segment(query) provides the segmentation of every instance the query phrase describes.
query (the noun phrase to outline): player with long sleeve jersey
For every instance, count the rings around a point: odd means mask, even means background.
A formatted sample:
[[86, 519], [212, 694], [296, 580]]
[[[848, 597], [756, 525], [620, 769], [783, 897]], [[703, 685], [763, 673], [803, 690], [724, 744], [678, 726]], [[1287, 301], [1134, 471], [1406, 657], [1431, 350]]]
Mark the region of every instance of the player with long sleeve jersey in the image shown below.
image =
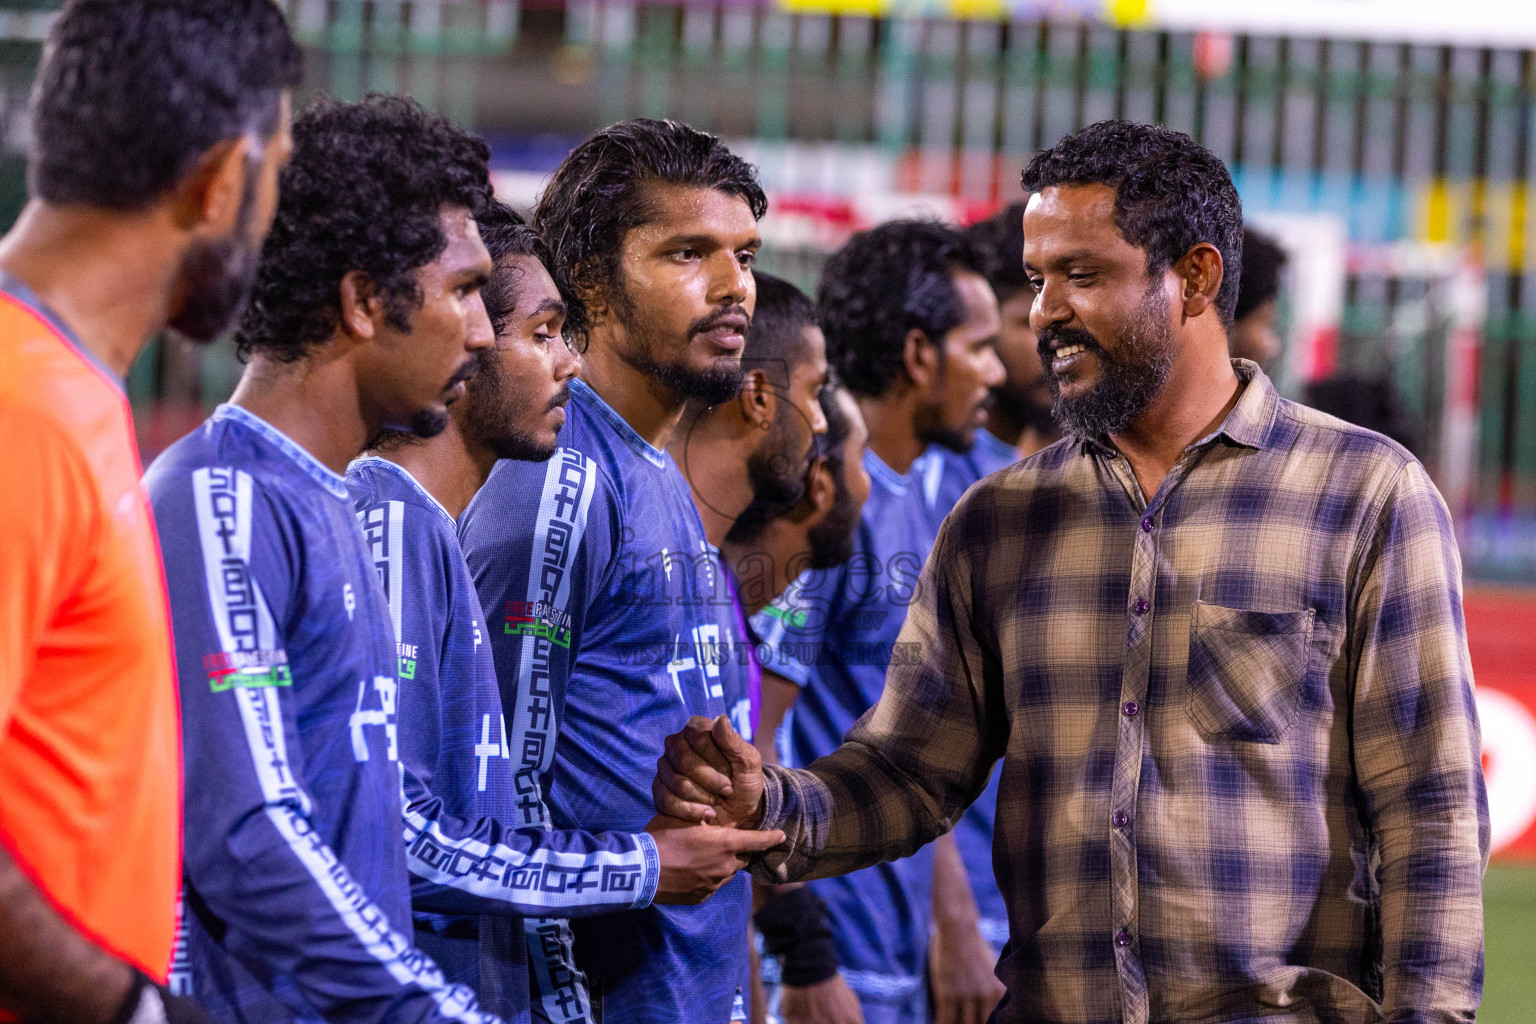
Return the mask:
[[[693, 715], [722, 715], [747, 692], [745, 652], [716, 552], [709, 547], [686, 481], [669, 454], [650, 445], [586, 384], [573, 380], [561, 448], [547, 464], [502, 460], [459, 520], [459, 538], [488, 618], [491, 646], [507, 712], [520, 825], [542, 825], [545, 808], [555, 828], [638, 832], [653, 816], [650, 784], [663, 740]], [[751, 897], [747, 878], [739, 875], [699, 907], [658, 906], [573, 921], [529, 921], [535, 1016], [555, 1020], [722, 1024], [743, 1014], [748, 974], [747, 929]], [[606, 868], [587, 879], [602, 891], [639, 897], [641, 873]]]
[[484, 1005], [505, 1017], [526, 1016], [529, 998], [522, 916], [574, 917], [647, 906], [656, 892], [660, 868], [655, 842], [647, 833], [550, 831], [522, 818], [514, 785], [512, 751], [479, 598], [458, 544], [454, 518], [405, 468], [385, 458], [367, 457], [352, 463], [346, 480], [386, 598], [397, 641], [399, 748], [404, 784], [404, 833], [417, 940], [453, 979], [474, 986]]
[[397, 658], [389, 612], [343, 479], [263, 419], [241, 407], [228, 405], [158, 458], [145, 478], [162, 540], [175, 634], [188, 784], [185, 796], [186, 912], [183, 938], [194, 994], [218, 1020], [494, 1024], [467, 987], [449, 984], [432, 960], [413, 946], [405, 851], [401, 842]]

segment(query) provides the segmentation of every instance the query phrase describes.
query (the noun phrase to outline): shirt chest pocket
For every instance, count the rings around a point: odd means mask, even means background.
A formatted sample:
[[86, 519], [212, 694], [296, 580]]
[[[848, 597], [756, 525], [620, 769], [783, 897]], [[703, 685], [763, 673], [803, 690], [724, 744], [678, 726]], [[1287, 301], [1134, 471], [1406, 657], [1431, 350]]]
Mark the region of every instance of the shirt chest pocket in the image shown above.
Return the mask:
[[1277, 744], [1298, 718], [1302, 685], [1307, 672], [1315, 611], [1263, 612], [1234, 609], [1197, 601], [1194, 606], [1190, 637], [1185, 710], [1192, 723], [1207, 740], [1229, 740]]

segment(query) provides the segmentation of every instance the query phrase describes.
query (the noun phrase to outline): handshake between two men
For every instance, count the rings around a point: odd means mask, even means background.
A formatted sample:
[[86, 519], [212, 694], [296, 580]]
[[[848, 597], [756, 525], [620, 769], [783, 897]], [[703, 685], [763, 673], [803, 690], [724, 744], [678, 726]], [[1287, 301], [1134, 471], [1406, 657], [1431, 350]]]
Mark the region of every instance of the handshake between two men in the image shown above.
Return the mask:
[[645, 828], [656, 843], [662, 871], [655, 902], [661, 904], [698, 904], [709, 897], [748, 864], [752, 855], [770, 850], [786, 841], [780, 830], [757, 831], [764, 787], [761, 759], [755, 748], [740, 737], [724, 716], [713, 720], [694, 715], [682, 731], [669, 737], [652, 788], [658, 815]]

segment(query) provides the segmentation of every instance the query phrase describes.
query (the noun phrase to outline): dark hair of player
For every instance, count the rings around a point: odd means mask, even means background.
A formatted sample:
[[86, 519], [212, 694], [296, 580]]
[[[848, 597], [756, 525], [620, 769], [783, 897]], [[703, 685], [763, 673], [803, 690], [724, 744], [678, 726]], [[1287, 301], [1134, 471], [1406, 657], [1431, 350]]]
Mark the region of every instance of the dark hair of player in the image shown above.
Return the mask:
[[980, 262], [983, 276], [987, 279], [1000, 303], [1004, 303], [1017, 294], [1031, 288], [1023, 267], [1023, 253], [1024, 237], [1022, 227], [1024, 203], [1014, 203], [990, 217], [969, 226], [963, 233], [975, 251]]
[[[715, 136], [671, 120], [637, 119], [612, 125], [588, 137], [565, 159], [543, 191], [534, 214], [534, 224], [553, 252], [555, 264], [550, 270], [566, 277], [578, 298], [600, 288], [613, 289], [620, 285], [619, 251], [627, 232], [648, 222], [654, 215], [647, 186], [655, 183], [712, 188], [747, 201], [754, 218], [762, 218], [768, 203], [753, 168], [733, 153]], [[584, 348], [589, 322], [579, 302], [566, 322], [567, 335]]]
[[1239, 291], [1233, 316], [1234, 320], [1241, 320], [1258, 307], [1278, 296], [1281, 282], [1281, 273], [1288, 260], [1285, 251], [1267, 235], [1244, 227], [1242, 249], [1242, 262]]
[[480, 213], [492, 196], [486, 143], [402, 97], [371, 95], [358, 104], [319, 100], [294, 121], [294, 152], [280, 179], [280, 198], [273, 228], [265, 243], [253, 296], [236, 337], [241, 357], [257, 351], [281, 361], [295, 361], [335, 332], [340, 314], [339, 283], [347, 273], [361, 270], [384, 296], [387, 322], [398, 331], [409, 331], [410, 315], [423, 301], [416, 283], [417, 271], [440, 256], [448, 243], [441, 226], [442, 209], [457, 207]]
[[754, 272], [757, 296], [751, 324], [742, 353], [743, 371], [762, 369], [774, 385], [780, 389], [789, 388], [791, 368], [800, 357], [804, 331], [817, 323], [817, 312], [814, 302], [796, 286], [780, 278], [761, 272]]
[[982, 262], [961, 232], [932, 220], [895, 220], [855, 235], [828, 259], [821, 276], [817, 304], [830, 362], [853, 395], [871, 397], [884, 393], [903, 373], [903, 354], [907, 333], [918, 328], [936, 345], [943, 359], [942, 337], [965, 320], [965, 309], [952, 277], [957, 269], [982, 273]]
[[1054, 185], [1105, 185], [1115, 189], [1114, 221], [1127, 242], [1147, 251], [1149, 276], [1160, 275], [1194, 246], [1203, 242], [1213, 244], [1223, 257], [1224, 275], [1215, 305], [1223, 325], [1231, 327], [1241, 278], [1243, 221], [1240, 198], [1222, 161], [1187, 135], [1157, 126], [1111, 120], [1098, 122], [1064, 138], [1031, 159], [1021, 178], [1024, 190], [1032, 194]]
[[278, 127], [281, 93], [299, 85], [303, 58], [273, 0], [70, 0], [54, 23], [32, 93], [29, 189], [35, 197], [54, 204], [81, 204], [127, 212], [142, 210], [171, 189], [214, 144], [254, 133], [264, 142]]
[[[499, 200], [493, 199], [476, 214], [477, 227], [495, 268], [489, 281], [480, 291], [494, 333], [499, 336], [504, 332], [515, 310], [518, 273], [514, 268], [503, 266], [504, 259], [515, 256], [531, 256], [550, 269], [552, 258], [548, 247], [533, 227], [511, 207]], [[569, 302], [563, 282], [551, 272], [565, 300]]]

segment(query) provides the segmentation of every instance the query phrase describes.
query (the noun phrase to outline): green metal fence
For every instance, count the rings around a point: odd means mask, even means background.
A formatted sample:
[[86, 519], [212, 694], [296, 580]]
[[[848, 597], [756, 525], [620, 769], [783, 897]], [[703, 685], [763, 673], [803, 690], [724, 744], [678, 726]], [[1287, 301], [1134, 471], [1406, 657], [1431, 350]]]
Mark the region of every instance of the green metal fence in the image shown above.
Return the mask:
[[[1485, 505], [1536, 511], [1536, 265], [1536, 231], [1529, 194], [1536, 137], [1536, 67], [1532, 51], [1241, 35], [1225, 46], [1187, 33], [1119, 29], [1088, 22], [1003, 22], [797, 14], [746, 2], [640, 4], [613, 0], [284, 0], [283, 5], [308, 51], [307, 88], [351, 99], [369, 90], [400, 91], [496, 138], [577, 137], [603, 124], [636, 115], [671, 115], [734, 138], [824, 145], [829, 152], [874, 154], [902, 190], [953, 194], [985, 203], [1013, 198], [1027, 155], [1086, 122], [1114, 116], [1161, 122], [1191, 133], [1229, 162], [1249, 209], [1333, 212], [1361, 241], [1430, 240], [1472, 247], [1488, 268], [1488, 315], [1481, 375], [1477, 494]], [[38, 49], [38, 14], [57, 4], [0, 3], [0, 216], [18, 207], [25, 96]], [[228, 359], [159, 350], [134, 372], [134, 399], [198, 405], [221, 397], [234, 377]], [[1349, 281], [1342, 342], [1357, 352], [1379, 351], [1412, 298], [1374, 280]], [[836, 191], [867, 187], [835, 159], [812, 185]], [[776, 189], [786, 187], [786, 170], [764, 164], [764, 175]], [[808, 275], [815, 265], [802, 254], [783, 254]], [[1398, 346], [1398, 361], [1420, 358]]]

